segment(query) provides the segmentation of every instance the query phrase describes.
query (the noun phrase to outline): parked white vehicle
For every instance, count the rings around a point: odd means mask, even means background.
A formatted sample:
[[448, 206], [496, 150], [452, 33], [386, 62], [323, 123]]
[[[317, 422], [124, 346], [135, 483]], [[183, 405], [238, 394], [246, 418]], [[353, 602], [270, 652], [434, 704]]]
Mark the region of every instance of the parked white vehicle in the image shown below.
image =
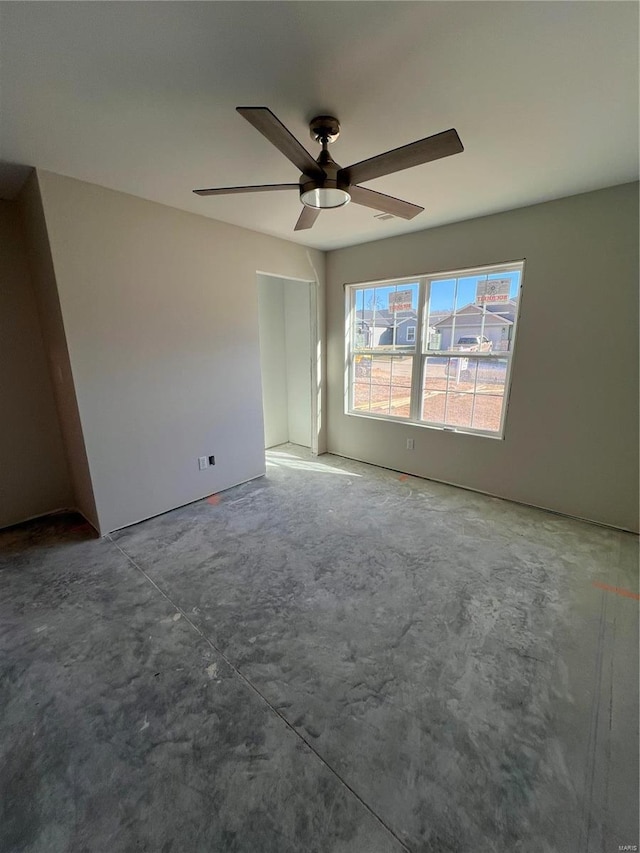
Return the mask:
[[463, 336], [459, 338], [457, 344], [453, 348], [454, 351], [467, 352], [491, 352], [493, 348], [493, 342], [488, 339], [487, 337], [478, 335], [479, 336]]

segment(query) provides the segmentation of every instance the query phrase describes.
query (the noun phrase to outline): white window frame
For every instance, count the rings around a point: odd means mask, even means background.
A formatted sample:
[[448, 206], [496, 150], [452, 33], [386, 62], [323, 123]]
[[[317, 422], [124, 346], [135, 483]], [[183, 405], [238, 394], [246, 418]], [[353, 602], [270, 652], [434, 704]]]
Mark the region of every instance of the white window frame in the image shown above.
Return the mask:
[[[416, 339], [416, 326], [407, 326], [407, 332], [406, 337], [407, 343], [415, 343]], [[410, 339], [409, 333], [412, 332], [412, 336]]]
[[[525, 272], [525, 264], [524, 260], [456, 270], [448, 270], [408, 277], [345, 284], [345, 384], [344, 407], [345, 414], [355, 417], [414, 425], [425, 428], [504, 440], [511, 385], [511, 377]], [[491, 361], [506, 360], [506, 372], [499, 430], [495, 431], [478, 429], [470, 426], [460, 427], [421, 420], [423, 380], [426, 359], [430, 357], [455, 357], [454, 347], [455, 317], [452, 325], [450, 349], [427, 350], [429, 334], [428, 329], [428, 308], [432, 282], [439, 280], [514, 272], [520, 272], [519, 288], [516, 297], [517, 307], [513, 325], [513, 333], [508, 351], [474, 352], [468, 356], [474, 360]], [[406, 346], [389, 348], [383, 351], [372, 347], [353, 349], [351, 331], [356, 292], [367, 288], [414, 285], [418, 283], [417, 325], [415, 329], [415, 340], [407, 344], [415, 347], [409, 351]], [[409, 417], [360, 411], [353, 408], [351, 402], [355, 376], [355, 355], [391, 356], [403, 354], [413, 357], [410, 411]], [[456, 285], [454, 312], [458, 310]], [[484, 319], [479, 334], [484, 337]], [[476, 392], [473, 396], [475, 407]]]

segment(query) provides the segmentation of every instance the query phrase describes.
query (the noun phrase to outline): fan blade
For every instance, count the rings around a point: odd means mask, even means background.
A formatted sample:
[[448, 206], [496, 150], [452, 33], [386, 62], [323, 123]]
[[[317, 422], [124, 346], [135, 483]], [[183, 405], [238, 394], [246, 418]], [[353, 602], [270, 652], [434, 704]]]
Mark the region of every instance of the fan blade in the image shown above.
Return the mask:
[[406, 219], [411, 219], [423, 211], [424, 208], [400, 199], [368, 189], [358, 186], [350, 186], [349, 191], [352, 202]]
[[252, 186], [244, 186], [220, 188], [200, 189], [193, 190], [194, 193], [201, 196], [206, 196], [254, 192], [275, 191], [293, 189], [299, 190], [300, 186], [298, 183], [289, 183], [285, 184], [262, 185]]
[[325, 172], [318, 165], [311, 155], [280, 121], [271, 110], [265, 107], [237, 107], [236, 110], [260, 132], [304, 174], [311, 176], [325, 176]]
[[339, 180], [345, 180], [352, 184], [356, 184], [455, 154], [462, 152], [464, 149], [456, 130], [452, 129], [446, 131], [381, 154], [340, 170], [338, 174]]
[[294, 231], [310, 229], [313, 225], [321, 212], [320, 209], [315, 209], [304, 205], [302, 211], [296, 223]]

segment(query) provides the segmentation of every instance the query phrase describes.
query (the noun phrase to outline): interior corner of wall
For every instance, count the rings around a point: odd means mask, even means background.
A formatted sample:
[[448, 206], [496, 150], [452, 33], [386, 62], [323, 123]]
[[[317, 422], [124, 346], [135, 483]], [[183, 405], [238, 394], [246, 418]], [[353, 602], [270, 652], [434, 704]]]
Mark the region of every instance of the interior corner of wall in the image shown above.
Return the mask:
[[306, 255], [307, 261], [311, 270], [313, 274], [313, 281], [318, 285], [320, 285], [320, 276], [318, 270], [311, 253], [312, 250], [306, 249]]
[[46, 194], [43, 190], [42, 171], [34, 169], [28, 178], [18, 199], [21, 210], [41, 328], [47, 356], [56, 405], [74, 497], [80, 511], [98, 530], [100, 525], [92, 477], [69, 350], [63, 307], [61, 303], [58, 278], [47, 213]]

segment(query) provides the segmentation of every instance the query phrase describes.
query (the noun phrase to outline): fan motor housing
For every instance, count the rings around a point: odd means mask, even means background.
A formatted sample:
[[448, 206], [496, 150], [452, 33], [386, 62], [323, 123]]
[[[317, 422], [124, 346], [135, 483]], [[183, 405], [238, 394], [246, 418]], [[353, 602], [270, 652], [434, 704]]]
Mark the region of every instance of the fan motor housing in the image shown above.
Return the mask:
[[311, 138], [320, 143], [325, 142], [329, 144], [334, 142], [339, 137], [340, 131], [340, 126], [339, 122], [334, 116], [322, 116], [314, 117], [309, 124]]

